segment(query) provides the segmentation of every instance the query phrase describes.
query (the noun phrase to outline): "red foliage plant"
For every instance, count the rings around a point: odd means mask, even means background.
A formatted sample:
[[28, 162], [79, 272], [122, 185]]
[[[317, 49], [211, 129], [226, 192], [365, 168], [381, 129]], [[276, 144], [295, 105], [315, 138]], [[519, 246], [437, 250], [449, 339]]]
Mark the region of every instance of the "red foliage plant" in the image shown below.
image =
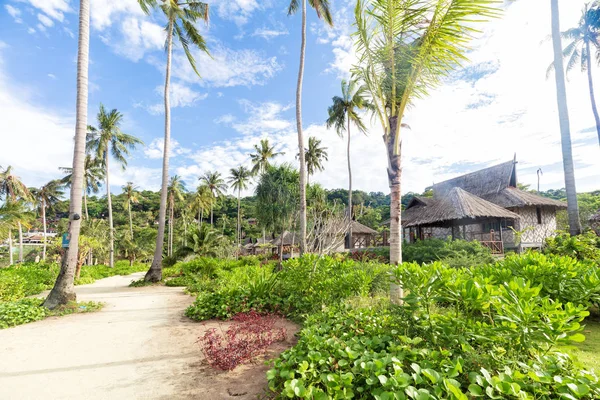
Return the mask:
[[198, 340], [203, 352], [211, 366], [223, 370], [232, 370], [242, 363], [260, 354], [274, 342], [285, 341], [286, 337], [286, 328], [276, 328], [275, 323], [279, 317], [273, 314], [260, 314], [253, 310], [249, 312], [237, 314], [232, 318], [233, 322], [225, 332], [218, 333], [216, 328], [208, 330]]

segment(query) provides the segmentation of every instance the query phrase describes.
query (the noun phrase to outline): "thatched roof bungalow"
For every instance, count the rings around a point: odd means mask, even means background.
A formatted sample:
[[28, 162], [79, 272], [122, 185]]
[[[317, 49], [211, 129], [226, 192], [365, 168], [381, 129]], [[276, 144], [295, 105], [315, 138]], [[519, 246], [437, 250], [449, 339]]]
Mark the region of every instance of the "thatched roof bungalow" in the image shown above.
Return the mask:
[[[479, 240], [496, 252], [503, 252], [505, 247], [517, 248], [528, 247], [540, 247], [546, 238], [556, 232], [556, 210], [567, 207], [565, 203], [522, 190], [517, 187], [516, 159], [438, 183], [433, 186], [433, 198], [414, 197], [402, 214], [402, 223], [405, 240], [425, 239], [431, 237], [459, 237], [469, 240]], [[521, 241], [516, 243], [515, 231], [522, 231]]]
[[370, 246], [374, 244], [376, 237], [378, 233], [377, 231], [367, 226], [356, 221], [352, 221], [351, 227], [352, 231], [352, 248], [365, 248]]

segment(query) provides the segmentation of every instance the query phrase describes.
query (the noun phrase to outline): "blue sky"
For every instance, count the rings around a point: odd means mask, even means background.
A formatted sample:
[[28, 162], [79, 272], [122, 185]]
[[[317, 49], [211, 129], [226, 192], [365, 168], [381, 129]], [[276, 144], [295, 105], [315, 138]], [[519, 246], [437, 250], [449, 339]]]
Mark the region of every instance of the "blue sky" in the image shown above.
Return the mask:
[[[533, 185], [537, 168], [544, 169], [543, 188], [562, 188], [560, 145], [552, 79], [545, 80], [545, 70], [552, 57], [549, 43], [542, 41], [550, 32], [549, 10], [536, 8], [535, 2], [520, 1], [509, 7], [503, 18], [486, 24], [480, 37], [474, 40], [470, 60], [427, 99], [416, 102], [406, 117], [412, 129], [404, 134], [404, 191], [419, 191], [432, 183], [518, 155], [520, 180]], [[197, 79], [180, 51], [175, 51], [173, 64], [172, 117], [173, 155], [170, 174], [181, 174], [192, 189], [199, 175], [210, 169], [227, 174], [229, 168], [248, 163], [248, 154], [261, 137], [268, 137], [285, 155], [278, 160], [296, 163], [297, 144], [295, 134], [294, 100], [298, 63], [300, 16], [287, 17], [285, 2], [246, 0], [211, 0], [211, 23], [201, 27], [213, 58], [198, 53], [197, 60], [203, 80]], [[58, 176], [58, 167], [71, 164], [75, 92], [77, 13], [78, 2], [71, 0], [1, 0], [0, 19], [0, 130], [4, 144], [0, 148], [0, 165], [13, 165], [29, 186], [38, 185]], [[165, 63], [163, 21], [160, 15], [142, 16], [135, 0], [92, 0], [89, 124], [94, 124], [99, 104], [118, 109], [126, 116], [122, 130], [139, 137], [147, 144], [133, 153], [126, 171], [115, 168], [111, 173], [115, 190], [129, 180], [145, 188], [159, 188], [163, 129], [162, 90]], [[336, 27], [327, 29], [310, 10], [303, 109], [305, 135], [321, 138], [331, 154], [325, 170], [313, 178], [328, 188], [347, 186], [344, 142], [324, 126], [331, 97], [339, 93], [340, 79], [347, 74], [354, 57], [350, 36], [352, 1], [336, 0], [332, 2]], [[589, 107], [585, 77], [577, 71], [570, 75], [569, 94], [579, 190], [599, 189], [600, 153]], [[353, 150], [356, 189], [387, 192], [384, 151], [378, 126], [367, 119], [371, 127], [369, 136], [356, 135]], [[563, 28], [576, 24], [583, 1], [561, 0]]]

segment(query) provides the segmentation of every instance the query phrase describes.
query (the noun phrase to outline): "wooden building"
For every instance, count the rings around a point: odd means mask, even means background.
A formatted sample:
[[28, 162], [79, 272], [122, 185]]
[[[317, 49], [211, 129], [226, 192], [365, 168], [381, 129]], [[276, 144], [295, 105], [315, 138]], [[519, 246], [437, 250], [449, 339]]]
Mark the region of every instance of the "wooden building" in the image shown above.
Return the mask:
[[477, 240], [491, 249], [493, 253], [503, 253], [506, 248], [519, 250], [530, 247], [541, 247], [546, 238], [555, 234], [556, 228], [556, 210], [566, 207], [566, 203], [547, 198], [517, 188], [516, 159], [455, 178], [433, 185], [433, 198], [414, 197], [401, 215], [404, 241], [423, 240], [429, 238], [461, 238], [467, 240]]
[[352, 248], [364, 248], [369, 247], [375, 245], [375, 241], [378, 233], [377, 231], [371, 228], [356, 221], [352, 221]]

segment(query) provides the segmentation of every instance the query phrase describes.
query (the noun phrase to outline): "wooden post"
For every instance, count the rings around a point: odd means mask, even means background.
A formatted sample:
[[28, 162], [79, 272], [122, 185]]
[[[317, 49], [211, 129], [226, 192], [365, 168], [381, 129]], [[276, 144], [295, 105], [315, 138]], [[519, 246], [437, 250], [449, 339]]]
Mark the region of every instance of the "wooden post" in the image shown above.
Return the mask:
[[464, 225], [462, 226], [463, 234], [463, 240], [467, 240], [466, 235], [466, 226]]

